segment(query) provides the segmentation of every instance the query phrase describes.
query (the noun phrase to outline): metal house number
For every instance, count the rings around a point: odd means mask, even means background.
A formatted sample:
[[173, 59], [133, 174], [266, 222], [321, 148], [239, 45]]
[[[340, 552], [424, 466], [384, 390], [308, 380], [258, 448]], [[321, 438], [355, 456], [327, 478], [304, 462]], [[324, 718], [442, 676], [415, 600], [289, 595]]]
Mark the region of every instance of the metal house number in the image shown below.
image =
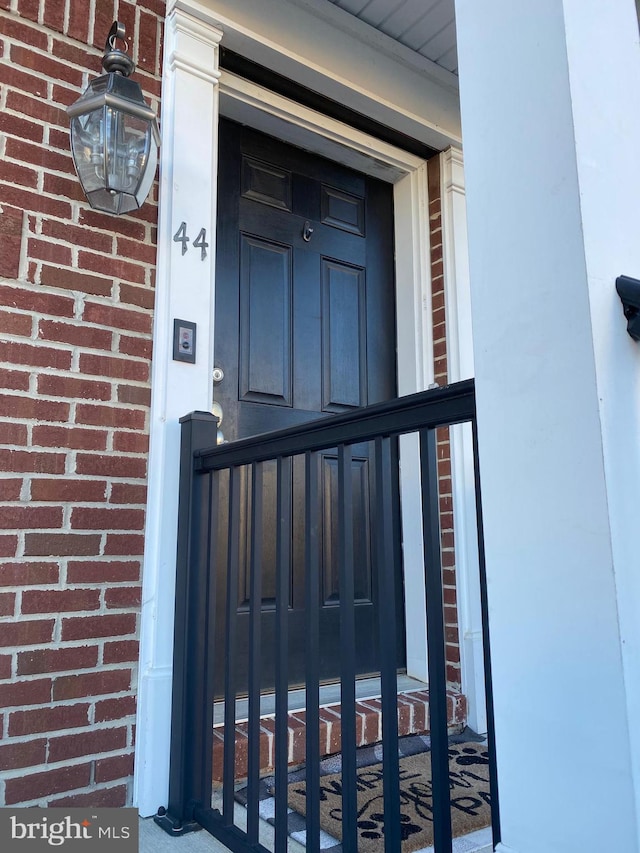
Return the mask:
[[[187, 235], [187, 223], [183, 221], [176, 232], [173, 237], [173, 241], [177, 243], [181, 243], [181, 253], [183, 257], [187, 251], [190, 239]], [[210, 245], [206, 240], [206, 228], [201, 228], [197, 236], [193, 242], [193, 247], [201, 249], [201, 260], [204, 261], [207, 256], [207, 249]]]

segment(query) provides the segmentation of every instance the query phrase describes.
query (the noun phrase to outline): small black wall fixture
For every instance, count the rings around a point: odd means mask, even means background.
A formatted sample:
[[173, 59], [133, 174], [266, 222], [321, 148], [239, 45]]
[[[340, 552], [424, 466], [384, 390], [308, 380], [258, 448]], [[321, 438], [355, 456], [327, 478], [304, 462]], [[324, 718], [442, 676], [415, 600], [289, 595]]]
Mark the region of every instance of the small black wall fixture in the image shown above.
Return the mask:
[[630, 336], [636, 341], [640, 341], [640, 280], [625, 276], [619, 276], [616, 280], [616, 288], [623, 305], [624, 314], [628, 321], [627, 330]]
[[[107, 73], [93, 80], [78, 100], [66, 110], [71, 119], [71, 150], [78, 177], [92, 208], [118, 215], [139, 208], [147, 198], [155, 175], [160, 137], [154, 112], [145, 102], [140, 85], [129, 78], [135, 69], [134, 63], [127, 53], [125, 24], [115, 21], [107, 37], [102, 65]], [[116, 48], [116, 41], [123, 41], [125, 51]]]

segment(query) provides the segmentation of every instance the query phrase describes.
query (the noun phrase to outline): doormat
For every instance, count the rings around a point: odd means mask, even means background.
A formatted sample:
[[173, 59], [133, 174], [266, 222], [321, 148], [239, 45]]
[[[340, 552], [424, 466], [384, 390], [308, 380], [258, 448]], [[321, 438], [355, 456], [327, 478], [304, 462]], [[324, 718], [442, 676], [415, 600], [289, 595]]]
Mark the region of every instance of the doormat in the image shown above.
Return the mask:
[[[475, 743], [452, 744], [449, 748], [449, 769], [453, 837], [467, 834], [488, 825], [491, 819], [488, 765], [488, 753], [483, 745]], [[430, 752], [400, 758], [401, 839], [403, 853], [410, 853], [433, 844], [433, 826]], [[382, 763], [359, 769], [357, 773], [357, 803], [358, 853], [375, 853], [380, 850], [384, 836], [383, 769]], [[320, 778], [320, 822], [322, 829], [338, 841], [342, 839], [342, 793], [341, 774], [337, 773]], [[306, 782], [293, 782], [288, 785], [288, 801], [293, 810], [304, 815], [306, 811]]]
[[[489, 825], [491, 820], [487, 746], [468, 728], [462, 735], [454, 736], [449, 743], [450, 788], [453, 837], [459, 837]], [[399, 740], [402, 853], [412, 853], [433, 844], [433, 827], [429, 736], [411, 736]], [[382, 753], [380, 744], [357, 751], [357, 813], [359, 853], [376, 853], [383, 849], [384, 828], [383, 809]], [[341, 852], [342, 820], [340, 755], [322, 761], [320, 767], [320, 823], [321, 827], [320, 848], [327, 853]], [[289, 773], [288, 790], [288, 834], [303, 845], [306, 841], [306, 792], [305, 769]], [[270, 777], [260, 781], [260, 815], [271, 825], [274, 821], [274, 778]], [[236, 792], [236, 799], [246, 805], [246, 788]]]

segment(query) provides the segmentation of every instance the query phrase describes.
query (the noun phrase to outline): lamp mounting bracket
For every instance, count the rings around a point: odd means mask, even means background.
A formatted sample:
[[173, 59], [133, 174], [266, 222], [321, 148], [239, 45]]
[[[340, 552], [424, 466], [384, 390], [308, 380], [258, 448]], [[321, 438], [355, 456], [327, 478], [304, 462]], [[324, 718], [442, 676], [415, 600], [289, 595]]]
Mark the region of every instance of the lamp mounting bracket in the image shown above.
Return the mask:
[[[102, 61], [102, 65], [107, 73], [117, 73], [128, 78], [135, 69], [135, 65], [132, 59], [127, 54], [129, 47], [126, 37], [126, 29], [124, 23], [118, 21], [114, 21], [108, 34], [105, 44], [105, 51]], [[120, 50], [115, 47], [116, 41], [120, 41], [124, 43], [125, 47], [125, 51]]]

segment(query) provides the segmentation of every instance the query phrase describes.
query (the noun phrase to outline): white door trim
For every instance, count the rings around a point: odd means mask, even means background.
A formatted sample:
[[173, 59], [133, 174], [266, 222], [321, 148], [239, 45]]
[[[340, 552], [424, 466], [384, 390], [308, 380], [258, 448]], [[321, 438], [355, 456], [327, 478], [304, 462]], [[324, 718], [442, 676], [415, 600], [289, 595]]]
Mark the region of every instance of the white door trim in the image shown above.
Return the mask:
[[[256, 6], [242, 0], [216, 0], [206, 4], [195, 0], [171, 0], [166, 23], [163, 88], [160, 210], [148, 499], [144, 573], [134, 801], [144, 817], [154, 813], [160, 805], [166, 805], [168, 789], [179, 443], [178, 418], [192, 410], [211, 408], [215, 278], [214, 252], [217, 176], [217, 132], [219, 111], [273, 134], [276, 123], [278, 136], [365, 172], [390, 180], [394, 183], [398, 344], [398, 392], [402, 395], [425, 389], [433, 380], [428, 202], [426, 164], [423, 160], [229, 74], [218, 72], [218, 44], [229, 40], [235, 50], [247, 44], [254, 51], [259, 36], [246, 25], [247, 10]], [[411, 608], [424, 599], [424, 578], [415, 448], [404, 442], [401, 449], [405, 582], [406, 586], [409, 668], [418, 677], [425, 677], [426, 640], [424, 608]], [[199, 322], [195, 366], [172, 361], [172, 324], [175, 317]], [[181, 246], [173, 241], [173, 234], [183, 220], [194, 237], [205, 226], [210, 244], [208, 257], [203, 262], [195, 249], [181, 255]], [[384, 84], [398, 86], [398, 104], [407, 94], [402, 89], [408, 69], [399, 65], [397, 79]], [[271, 40], [269, 49], [282, 57], [285, 65], [293, 60], [291, 50]], [[327, 66], [324, 70], [327, 93], [331, 94], [335, 75]], [[455, 141], [456, 133], [438, 130], [440, 140]], [[398, 107], [398, 123], [406, 122], [406, 111]], [[361, 100], [364, 93], [353, 84], [354, 99]], [[417, 117], [423, 128], [432, 126], [427, 119]], [[224, 16], [212, 11], [224, 6]], [[316, 63], [314, 75], [323, 71]], [[393, 110], [392, 100], [384, 109]]]

